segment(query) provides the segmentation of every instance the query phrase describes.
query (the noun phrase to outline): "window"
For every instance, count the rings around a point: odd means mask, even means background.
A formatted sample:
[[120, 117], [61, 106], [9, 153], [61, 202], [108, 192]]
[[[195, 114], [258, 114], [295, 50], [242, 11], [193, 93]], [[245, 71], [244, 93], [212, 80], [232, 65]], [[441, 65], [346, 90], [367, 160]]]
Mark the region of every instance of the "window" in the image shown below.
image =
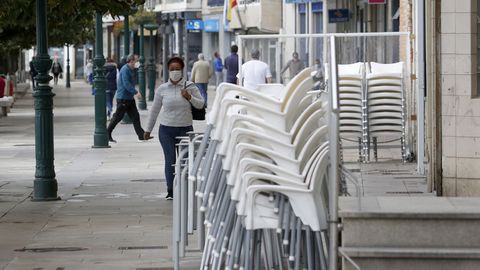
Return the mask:
[[208, 6], [211, 7], [218, 6], [222, 6], [224, 5], [224, 1], [226, 0], [208, 0], [207, 3]]

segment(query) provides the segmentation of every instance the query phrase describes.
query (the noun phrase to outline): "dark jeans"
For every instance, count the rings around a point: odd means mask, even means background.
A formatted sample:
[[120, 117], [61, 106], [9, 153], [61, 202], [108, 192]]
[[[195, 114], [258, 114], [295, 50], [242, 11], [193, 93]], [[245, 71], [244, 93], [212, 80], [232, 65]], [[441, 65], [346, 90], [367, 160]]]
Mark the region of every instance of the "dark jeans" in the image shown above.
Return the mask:
[[175, 145], [181, 141], [175, 138], [181, 136], [186, 136], [187, 132], [193, 131], [193, 126], [179, 127], [175, 127], [160, 125], [159, 130], [159, 140], [163, 149], [165, 160], [165, 166], [164, 170], [166, 179], [167, 187], [168, 192], [173, 192], [174, 171], [175, 169], [173, 165], [176, 163], [176, 156]]
[[54, 74], [54, 84], [57, 85], [58, 84], [58, 80], [59, 74], [55, 74], [54, 72], [53, 76]]
[[108, 90], [107, 88], [106, 93], [106, 97], [107, 111], [107, 115], [109, 115], [110, 116], [112, 111], [113, 105], [113, 99], [115, 95], [116, 90]]
[[208, 83], [196, 83], [196, 84], [199, 89], [200, 93], [202, 96], [204, 100], [205, 107], [207, 107], [207, 95]]
[[140, 120], [140, 116], [134, 99], [131, 100], [117, 99], [117, 105], [116, 110], [112, 117], [107, 129], [109, 136], [112, 132], [116, 126], [123, 118], [125, 113], [127, 113], [131, 119], [133, 123], [134, 128], [138, 138], [143, 141], [144, 134], [144, 130], [141, 126]]

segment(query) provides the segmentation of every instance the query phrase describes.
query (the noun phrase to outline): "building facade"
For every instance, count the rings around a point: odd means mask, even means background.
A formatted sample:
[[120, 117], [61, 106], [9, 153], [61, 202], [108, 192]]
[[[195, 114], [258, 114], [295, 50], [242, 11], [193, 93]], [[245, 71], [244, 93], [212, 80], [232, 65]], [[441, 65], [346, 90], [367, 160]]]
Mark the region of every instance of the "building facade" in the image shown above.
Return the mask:
[[441, 172], [443, 194], [447, 196], [480, 196], [480, 89], [479, 71], [478, 26], [479, 4], [477, 0], [468, 0], [456, 1], [443, 0], [439, 1], [429, 1], [430, 7], [437, 10], [431, 17], [437, 26], [437, 36], [431, 37], [438, 46], [436, 50], [439, 54], [436, 72], [430, 71], [432, 75], [438, 76], [435, 81], [439, 83], [437, 99], [436, 115], [441, 117], [439, 132], [441, 160]]

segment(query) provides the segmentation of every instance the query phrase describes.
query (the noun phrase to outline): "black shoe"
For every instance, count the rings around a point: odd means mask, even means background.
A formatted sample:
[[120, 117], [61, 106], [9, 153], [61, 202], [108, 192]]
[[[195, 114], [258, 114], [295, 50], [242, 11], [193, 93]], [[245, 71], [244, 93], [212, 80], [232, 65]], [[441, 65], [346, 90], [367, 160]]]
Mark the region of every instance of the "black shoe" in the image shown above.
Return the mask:
[[166, 200], [173, 200], [173, 192], [168, 192], [166, 196]]
[[112, 133], [107, 131], [108, 133], [109, 142], [116, 143], [117, 143], [117, 141], [113, 139], [112, 134]]

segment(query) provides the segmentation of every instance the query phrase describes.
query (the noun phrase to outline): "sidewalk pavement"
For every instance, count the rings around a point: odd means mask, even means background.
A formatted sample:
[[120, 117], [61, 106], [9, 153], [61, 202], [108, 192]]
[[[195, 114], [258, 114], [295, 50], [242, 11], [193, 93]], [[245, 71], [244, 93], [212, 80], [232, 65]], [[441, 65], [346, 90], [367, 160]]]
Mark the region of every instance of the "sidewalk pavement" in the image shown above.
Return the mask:
[[[61, 200], [50, 202], [30, 202], [35, 170], [34, 108], [31, 90], [22, 98], [17, 100], [14, 110], [6, 117], [0, 119], [0, 269], [171, 269], [172, 201], [165, 201], [166, 190], [163, 170], [164, 159], [156, 130], [153, 140], [143, 143], [137, 141], [132, 125], [118, 125], [113, 134], [118, 142], [107, 149], [93, 149], [94, 117], [94, 97], [90, 95], [90, 85], [74, 80], [71, 90], [59, 85], [54, 87], [54, 120], [55, 168]], [[182, 263], [182, 269], [198, 269], [199, 250], [190, 250]], [[147, 111], [141, 111], [142, 124], [146, 121]], [[194, 128], [200, 131], [204, 127], [201, 123]]]

